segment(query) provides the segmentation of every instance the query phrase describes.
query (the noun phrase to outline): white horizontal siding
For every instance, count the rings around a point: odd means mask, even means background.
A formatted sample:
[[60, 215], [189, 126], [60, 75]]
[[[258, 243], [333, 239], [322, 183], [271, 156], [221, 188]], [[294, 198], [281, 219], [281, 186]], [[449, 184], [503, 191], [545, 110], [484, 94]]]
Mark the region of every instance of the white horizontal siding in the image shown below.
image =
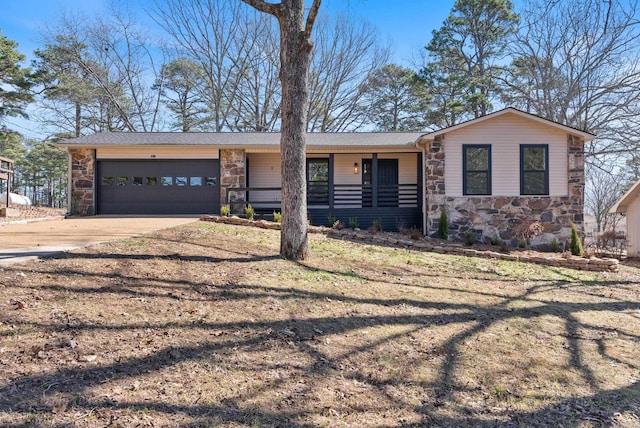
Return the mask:
[[[279, 153], [262, 153], [258, 154], [252, 154], [248, 155], [249, 165], [248, 177], [249, 181], [247, 187], [255, 187], [264, 188], [275, 187], [277, 188], [281, 187], [281, 161]], [[271, 203], [275, 202], [279, 203], [281, 199], [281, 195], [279, 191], [260, 191], [250, 193], [250, 199], [255, 202]], [[258, 203], [255, 207], [261, 207]]]
[[446, 134], [444, 139], [445, 155], [445, 187], [447, 196], [463, 196], [462, 144], [491, 144], [492, 164], [492, 196], [516, 196], [520, 194], [520, 144], [549, 144], [549, 196], [568, 196], [568, 168], [567, 135], [562, 130], [512, 114], [507, 114], [470, 126], [461, 128]]
[[630, 203], [627, 209], [626, 217], [627, 221], [627, 228], [628, 256], [632, 257], [636, 257], [640, 256], [640, 197], [636, 197], [635, 200]]
[[[351, 153], [347, 154], [334, 154], [334, 185], [351, 185], [358, 189], [358, 193], [349, 192], [345, 198], [356, 200], [357, 207], [361, 206], [362, 160], [372, 158], [371, 153]], [[278, 153], [249, 153], [248, 157], [249, 161], [249, 180], [248, 187], [281, 187], [281, 159]], [[399, 184], [416, 184], [418, 172], [417, 153], [396, 153], [394, 154], [378, 154], [379, 159], [398, 159], [399, 167]], [[251, 194], [251, 201], [262, 202], [269, 202], [280, 201], [280, 193], [272, 191], [262, 191]], [[310, 154], [307, 158], [328, 158], [329, 154]], [[358, 174], [353, 174], [354, 163], [358, 163]], [[341, 197], [338, 190], [335, 196], [337, 201]]]
[[96, 158], [99, 159], [193, 159], [219, 159], [219, 152], [218, 148], [202, 146], [113, 146], [111, 147], [100, 147], [96, 149]]

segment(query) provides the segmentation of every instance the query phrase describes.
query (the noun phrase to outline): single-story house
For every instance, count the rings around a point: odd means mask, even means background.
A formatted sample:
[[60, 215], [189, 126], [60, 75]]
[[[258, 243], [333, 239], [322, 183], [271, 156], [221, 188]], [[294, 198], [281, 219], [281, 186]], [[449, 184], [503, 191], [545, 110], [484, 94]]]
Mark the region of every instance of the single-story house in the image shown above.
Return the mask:
[[640, 257], [640, 181], [638, 181], [610, 208], [609, 213], [615, 213], [626, 214], [627, 242], [627, 256], [632, 257]]
[[[431, 133], [307, 133], [308, 214], [311, 224], [325, 225], [335, 218], [349, 226], [349, 219], [357, 219], [360, 228], [367, 228], [375, 221], [381, 222], [385, 230], [418, 227], [430, 236], [436, 232], [441, 212], [446, 211], [450, 220], [450, 235], [460, 239], [471, 229], [479, 240], [514, 240], [524, 224], [535, 222], [543, 225], [546, 236], [567, 240], [572, 222], [581, 229], [583, 218], [584, 169], [583, 160], [584, 143], [593, 139], [593, 135], [511, 108], [507, 108], [480, 118]], [[281, 164], [278, 133], [96, 133], [61, 143], [69, 153], [69, 211], [75, 214], [218, 214], [222, 205], [229, 204], [237, 210], [249, 202], [258, 212], [269, 213], [280, 209]]]

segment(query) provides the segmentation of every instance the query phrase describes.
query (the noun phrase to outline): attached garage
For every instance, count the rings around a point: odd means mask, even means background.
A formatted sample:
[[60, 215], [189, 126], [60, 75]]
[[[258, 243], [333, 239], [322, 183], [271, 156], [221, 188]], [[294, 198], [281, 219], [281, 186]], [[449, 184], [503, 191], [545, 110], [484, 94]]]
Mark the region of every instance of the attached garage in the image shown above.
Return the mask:
[[220, 164], [219, 159], [154, 159], [148, 160], [103, 159], [96, 162], [96, 197], [98, 214], [157, 214], [162, 215], [219, 213], [220, 201]]

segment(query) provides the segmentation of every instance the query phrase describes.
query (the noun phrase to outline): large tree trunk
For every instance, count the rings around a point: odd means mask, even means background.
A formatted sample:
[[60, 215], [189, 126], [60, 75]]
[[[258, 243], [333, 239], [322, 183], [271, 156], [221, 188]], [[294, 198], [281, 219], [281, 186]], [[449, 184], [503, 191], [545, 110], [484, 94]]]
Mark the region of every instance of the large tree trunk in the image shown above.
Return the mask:
[[322, 0], [314, 0], [305, 24], [304, 0], [283, 0], [278, 4], [267, 3], [262, 0], [242, 0], [258, 9], [275, 16], [279, 21], [281, 43], [280, 50], [281, 65], [280, 78], [282, 86], [281, 141], [280, 145], [282, 162], [282, 198], [281, 255], [290, 260], [303, 260], [308, 254], [307, 234], [306, 171], [306, 133], [308, 90], [307, 82], [312, 44], [310, 38], [313, 25]]
[[306, 168], [306, 133], [308, 90], [307, 84], [311, 47], [310, 41], [304, 37], [304, 0], [288, 0], [289, 12], [279, 17], [281, 37], [281, 66], [280, 77], [282, 84], [282, 107], [281, 142], [282, 212], [281, 255], [288, 259], [299, 260], [306, 258], [308, 250], [307, 241]]

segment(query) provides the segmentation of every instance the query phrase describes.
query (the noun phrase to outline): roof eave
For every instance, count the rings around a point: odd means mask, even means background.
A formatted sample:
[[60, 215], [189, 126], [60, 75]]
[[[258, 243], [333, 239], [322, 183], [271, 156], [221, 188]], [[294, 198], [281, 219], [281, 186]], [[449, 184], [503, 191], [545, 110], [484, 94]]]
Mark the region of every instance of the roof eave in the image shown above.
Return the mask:
[[628, 207], [631, 202], [640, 194], [640, 179], [609, 209], [609, 213], [613, 214], [618, 213], [623, 213], [627, 212]]

